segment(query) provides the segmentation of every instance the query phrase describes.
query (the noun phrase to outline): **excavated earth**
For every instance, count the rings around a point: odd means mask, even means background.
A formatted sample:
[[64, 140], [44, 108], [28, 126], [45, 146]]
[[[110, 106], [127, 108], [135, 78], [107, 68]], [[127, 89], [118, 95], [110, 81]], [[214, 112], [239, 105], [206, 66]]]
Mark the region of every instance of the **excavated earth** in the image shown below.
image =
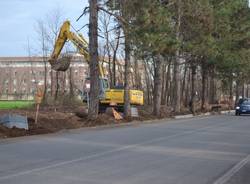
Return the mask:
[[[57, 107], [48, 106], [50, 107], [42, 107], [39, 112], [38, 121], [39, 122], [35, 123], [35, 108], [26, 109], [4, 110], [0, 110], [0, 116], [6, 114], [16, 114], [26, 116], [28, 119], [29, 130], [20, 129], [16, 128], [7, 128], [0, 124], [0, 138], [16, 137], [40, 134], [44, 134], [56, 132], [66, 129], [75, 129], [83, 127], [92, 127], [101, 125], [116, 124], [128, 122], [134, 120], [142, 121], [163, 118], [169, 118], [179, 114], [176, 114], [172, 113], [172, 108], [162, 106], [161, 113], [159, 117], [152, 116], [152, 111], [151, 107], [141, 107], [138, 109], [139, 113], [139, 118], [128, 119], [124, 120], [115, 120], [111, 113], [100, 114], [96, 120], [92, 121], [87, 119], [87, 115], [85, 107], [64, 107], [66, 106], [61, 107], [55, 106]], [[182, 111], [180, 114], [190, 114], [190, 111], [187, 109], [182, 109]]]
[[87, 115], [82, 107], [69, 107], [65, 108], [65, 107], [61, 108], [59, 107], [55, 108], [49, 107], [51, 108], [42, 108], [39, 112], [38, 121], [35, 125], [35, 109], [29, 109], [7, 110], [0, 110], [0, 116], [6, 114], [16, 114], [26, 116], [28, 119], [29, 130], [20, 129], [16, 128], [8, 128], [0, 124], [0, 138], [24, 136], [39, 134], [45, 134], [50, 133], [57, 132], [64, 129], [75, 129], [83, 127], [91, 127], [101, 125], [121, 123], [125, 120], [119, 121], [115, 120], [111, 115], [107, 114], [100, 114], [95, 121], [91, 121], [87, 119]]

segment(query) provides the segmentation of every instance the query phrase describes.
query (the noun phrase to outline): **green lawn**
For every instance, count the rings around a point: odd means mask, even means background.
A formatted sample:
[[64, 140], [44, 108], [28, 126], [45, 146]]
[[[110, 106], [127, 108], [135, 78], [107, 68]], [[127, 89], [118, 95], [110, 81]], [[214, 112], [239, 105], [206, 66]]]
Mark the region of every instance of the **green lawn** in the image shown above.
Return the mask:
[[0, 101], [0, 109], [12, 109], [25, 108], [30, 107], [35, 103], [32, 101]]

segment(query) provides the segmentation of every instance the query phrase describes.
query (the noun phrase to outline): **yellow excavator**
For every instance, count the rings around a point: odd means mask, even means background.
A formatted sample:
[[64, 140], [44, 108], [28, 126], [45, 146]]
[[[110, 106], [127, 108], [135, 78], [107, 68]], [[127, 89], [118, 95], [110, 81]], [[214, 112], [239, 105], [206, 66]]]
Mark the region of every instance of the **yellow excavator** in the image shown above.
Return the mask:
[[[55, 43], [54, 49], [50, 57], [49, 61], [53, 70], [60, 71], [65, 71], [69, 68], [70, 64], [70, 59], [64, 58], [65, 57], [59, 58], [61, 52], [64, 46], [67, 41], [71, 41], [78, 50], [81, 55], [83, 55], [87, 62], [89, 63], [89, 58], [88, 43], [81, 34], [75, 33], [70, 30], [70, 21], [65, 21], [61, 27], [59, 34]], [[119, 111], [123, 111], [124, 99], [124, 90], [119, 87], [110, 89], [108, 80], [104, 74], [104, 70], [99, 62], [99, 75], [100, 73], [99, 79], [100, 83], [99, 102], [99, 112], [103, 112], [109, 107], [113, 107]], [[136, 106], [143, 105], [143, 91], [139, 90], [134, 90], [130, 90], [130, 105]], [[88, 93], [86, 89], [83, 93], [84, 98], [83, 98], [86, 103], [87, 99]], [[89, 89], [89, 77], [85, 79], [85, 86], [88, 86]]]

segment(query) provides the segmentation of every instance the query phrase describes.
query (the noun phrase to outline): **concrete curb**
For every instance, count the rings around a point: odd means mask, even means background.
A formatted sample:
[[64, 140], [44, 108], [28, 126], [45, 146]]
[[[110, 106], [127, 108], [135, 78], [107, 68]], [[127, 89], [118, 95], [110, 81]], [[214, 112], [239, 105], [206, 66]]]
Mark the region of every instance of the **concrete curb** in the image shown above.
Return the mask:
[[196, 117], [192, 114], [188, 114], [186, 115], [182, 115], [174, 116], [174, 119], [183, 119]]
[[214, 115], [214, 114], [210, 112], [205, 112], [207, 113], [204, 113], [196, 115], [192, 114], [182, 115], [174, 116], [174, 119], [184, 119], [188, 118], [201, 117], [209, 116]]
[[[197, 117], [209, 116], [214, 115], [219, 113], [211, 112], [205, 112], [207, 113], [198, 114], [200, 115], [194, 115], [192, 114], [182, 115], [175, 116], [172, 118], [177, 119], [183, 119]], [[224, 111], [220, 111], [219, 114], [224, 114], [222, 115], [229, 114], [234, 114], [235, 112], [235, 110], [226, 110]]]
[[234, 114], [235, 112], [235, 110], [228, 110], [224, 111], [221, 111], [221, 114]]

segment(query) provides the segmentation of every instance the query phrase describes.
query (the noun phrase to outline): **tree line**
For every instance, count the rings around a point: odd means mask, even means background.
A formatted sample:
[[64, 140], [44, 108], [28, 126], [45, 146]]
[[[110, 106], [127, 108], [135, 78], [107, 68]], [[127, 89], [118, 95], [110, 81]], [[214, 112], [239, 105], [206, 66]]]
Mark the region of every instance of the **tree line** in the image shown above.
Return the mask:
[[[90, 12], [90, 51], [93, 65], [89, 67], [93, 70], [92, 76], [96, 76], [97, 68], [96, 54], [98, 50], [98, 24], [102, 26], [104, 21], [98, 21], [97, 18], [107, 20], [105, 17], [111, 18], [113, 22], [110, 27], [110, 30], [106, 30], [104, 45], [108, 46], [110, 41], [107, 38], [108, 33], [113, 34], [108, 38], [114, 38], [124, 56], [124, 74], [125, 100], [125, 116], [129, 115], [129, 107], [128, 92], [130, 88], [136, 87], [145, 91], [145, 102], [153, 107], [152, 111], [153, 115], [159, 116], [162, 105], [173, 107], [173, 111], [177, 113], [181, 111], [183, 107], [190, 107], [191, 111], [195, 112], [197, 108], [196, 102], [199, 102], [199, 109], [206, 110], [208, 104], [212, 104], [219, 103], [223, 94], [231, 105], [233, 105], [233, 97], [237, 98], [248, 96], [249, 72], [250, 67], [249, 63], [250, 25], [250, 12], [247, 0], [153, 0], [146, 0], [142, 1], [138, 0], [96, 0], [94, 1], [89, 1], [90, 7], [86, 8], [84, 13]], [[112, 85], [116, 84], [115, 62], [109, 62], [109, 75], [112, 79]], [[106, 52], [110, 58], [113, 52], [115, 58], [118, 50], [112, 49]], [[93, 93], [92, 100], [98, 95]], [[89, 109], [93, 112], [96, 107]], [[135, 81], [131, 85], [131, 79]]]

